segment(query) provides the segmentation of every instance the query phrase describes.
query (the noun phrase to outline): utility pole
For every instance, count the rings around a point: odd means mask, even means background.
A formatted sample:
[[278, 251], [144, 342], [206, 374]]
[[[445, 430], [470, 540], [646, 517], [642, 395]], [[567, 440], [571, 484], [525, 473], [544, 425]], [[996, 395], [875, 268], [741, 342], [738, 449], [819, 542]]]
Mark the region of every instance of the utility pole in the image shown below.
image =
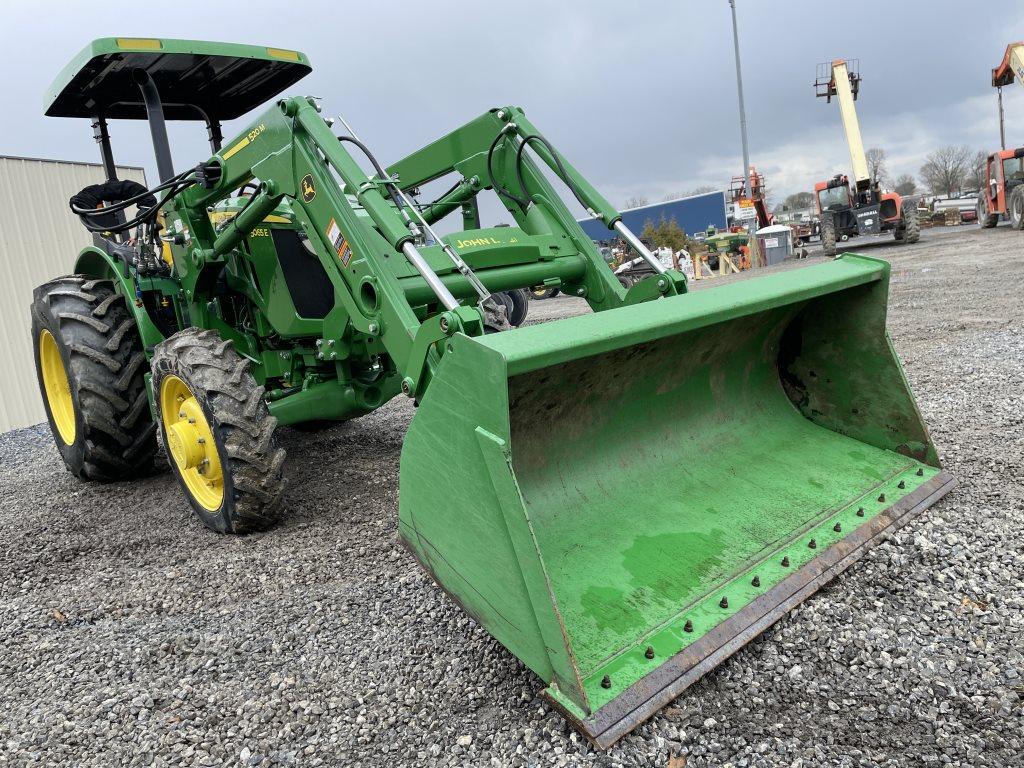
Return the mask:
[[[743, 162], [743, 180], [742, 193], [744, 198], [752, 201], [752, 190], [750, 182], [750, 168], [747, 133], [743, 89], [735, 0], [728, 0], [731, 10], [737, 83]], [[752, 231], [748, 241], [751, 265], [760, 265], [760, 256], [756, 238]], [[756, 230], [756, 225], [751, 229]]]
[[743, 171], [743, 193], [749, 199], [752, 193], [749, 177], [749, 158], [742, 76], [735, 0], [728, 0], [731, 9], [737, 84], [741, 137], [744, 166]]

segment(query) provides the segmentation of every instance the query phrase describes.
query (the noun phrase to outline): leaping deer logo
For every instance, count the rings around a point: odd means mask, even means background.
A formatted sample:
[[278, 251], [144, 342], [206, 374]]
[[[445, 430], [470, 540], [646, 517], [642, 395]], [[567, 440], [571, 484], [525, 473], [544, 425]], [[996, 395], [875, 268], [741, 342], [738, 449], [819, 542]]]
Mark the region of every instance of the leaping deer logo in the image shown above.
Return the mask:
[[311, 174], [307, 174], [300, 180], [300, 192], [302, 200], [307, 203], [311, 202], [316, 197], [316, 191]]

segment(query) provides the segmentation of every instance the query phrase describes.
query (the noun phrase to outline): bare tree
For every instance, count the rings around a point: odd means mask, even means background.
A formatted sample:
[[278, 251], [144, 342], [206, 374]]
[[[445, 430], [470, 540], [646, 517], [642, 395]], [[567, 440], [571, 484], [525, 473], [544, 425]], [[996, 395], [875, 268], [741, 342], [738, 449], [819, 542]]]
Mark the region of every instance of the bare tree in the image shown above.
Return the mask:
[[662, 200], [666, 201], [714, 192], [720, 190], [720, 188], [709, 185], [702, 185], [690, 190], [677, 193], [671, 193], [665, 196]]
[[986, 167], [988, 160], [988, 153], [984, 150], [978, 150], [971, 160], [970, 167], [967, 172], [964, 181], [966, 187], [972, 189], [980, 189], [985, 185], [986, 173]]
[[902, 196], [913, 195], [917, 190], [917, 184], [913, 176], [909, 174], [901, 174], [896, 180], [894, 190], [896, 192]]
[[781, 204], [781, 210], [800, 210], [808, 208], [814, 205], [814, 195], [810, 192], [803, 191], [791, 194], [786, 197]]
[[627, 210], [640, 207], [648, 204], [648, 199], [643, 196], [632, 196], [625, 201], [624, 209]]
[[886, 150], [879, 148], [871, 148], [866, 151], [865, 155], [871, 180], [883, 183], [888, 180], [888, 173], [886, 165], [887, 155]]
[[972, 154], [968, 147], [961, 145], [949, 145], [940, 148], [929, 154], [919, 172], [922, 181], [932, 194], [943, 194], [950, 196], [961, 189], [972, 161]]

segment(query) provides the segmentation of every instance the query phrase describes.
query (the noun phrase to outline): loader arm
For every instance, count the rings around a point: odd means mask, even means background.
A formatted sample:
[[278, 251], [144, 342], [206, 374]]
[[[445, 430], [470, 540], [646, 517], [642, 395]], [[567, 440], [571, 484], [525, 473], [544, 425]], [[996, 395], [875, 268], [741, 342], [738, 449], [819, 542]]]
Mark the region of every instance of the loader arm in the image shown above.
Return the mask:
[[[387, 358], [385, 384], [368, 397], [357, 392], [358, 409], [366, 410], [399, 390], [419, 398], [445, 348], [436, 343], [459, 332], [478, 337], [484, 331], [476, 285], [494, 291], [554, 282], [568, 292], [586, 298], [593, 310], [599, 311], [687, 290], [684, 275], [663, 270], [649, 287], [635, 286], [627, 293], [520, 142], [525, 140], [611, 228], [621, 223], [619, 215], [561, 156], [556, 157], [519, 109], [493, 110], [389, 168], [386, 178], [367, 176], [309, 99], [292, 98], [271, 107], [202, 167], [205, 186], [194, 186], [177, 197], [167, 225], [179, 234], [172, 250], [193, 325], [219, 328], [227, 337], [237, 337], [210, 309], [222, 272], [268, 215], [286, 201], [333, 287], [336, 306], [324, 319], [317, 359], [338, 364], [339, 382], [347, 378], [346, 364], [373, 356]], [[475, 228], [430, 243], [417, 223], [420, 212], [394, 200], [391, 177], [404, 195], [427, 182], [451, 173], [461, 174], [457, 187], [423, 211], [433, 220], [473, 201], [479, 191], [499, 185], [516, 197], [503, 199], [517, 227]], [[210, 220], [209, 210], [248, 182], [258, 188], [238, 213], [218, 230]], [[255, 344], [236, 339], [255, 359], [260, 357]], [[274, 407], [287, 413], [284, 401]]]

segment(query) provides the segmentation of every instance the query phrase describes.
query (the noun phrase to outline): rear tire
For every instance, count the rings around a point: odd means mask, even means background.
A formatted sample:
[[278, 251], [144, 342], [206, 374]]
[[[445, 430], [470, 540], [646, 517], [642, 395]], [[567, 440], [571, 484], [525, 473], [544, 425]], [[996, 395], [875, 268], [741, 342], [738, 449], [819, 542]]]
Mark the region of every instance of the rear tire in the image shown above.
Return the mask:
[[830, 216], [823, 218], [821, 222], [820, 236], [822, 247], [823, 255], [827, 257], [835, 256], [836, 252], [836, 232], [834, 219]]
[[156, 428], [151, 416], [144, 377], [149, 367], [134, 320], [110, 281], [93, 279], [85, 276], [64, 276], [36, 288], [31, 309], [36, 372], [48, 420], [57, 448], [68, 470], [82, 480], [111, 481], [137, 478], [151, 472], [156, 448]]
[[[277, 445], [275, 434], [277, 422], [266, 407], [264, 387], [258, 385], [249, 370], [249, 363], [236, 352], [231, 341], [223, 341], [215, 331], [191, 328], [181, 331], [157, 346], [153, 359], [153, 390], [157, 408], [160, 442], [168, 456], [173, 471], [192, 508], [203, 523], [217, 532], [238, 534], [266, 529], [278, 521], [285, 482], [283, 474], [285, 451]], [[184, 461], [182, 435], [190, 435], [190, 428], [198, 435], [211, 434], [214, 444], [207, 439], [191, 441], [203, 443], [198, 452], [204, 458], [197, 463]], [[174, 398], [176, 390], [186, 397]], [[209, 493], [200, 483], [209, 483]]]
[[1018, 230], [1024, 230], [1024, 184], [1013, 189], [1008, 202], [1009, 216], [1012, 228]]
[[983, 196], [979, 196], [976, 210], [977, 222], [980, 228], [991, 228], [995, 227], [998, 221], [998, 215], [989, 213], [987, 199]]
[[512, 309], [509, 317], [509, 321], [514, 327], [518, 327], [527, 319], [529, 300], [524, 289], [516, 289], [506, 292], [512, 303]]

